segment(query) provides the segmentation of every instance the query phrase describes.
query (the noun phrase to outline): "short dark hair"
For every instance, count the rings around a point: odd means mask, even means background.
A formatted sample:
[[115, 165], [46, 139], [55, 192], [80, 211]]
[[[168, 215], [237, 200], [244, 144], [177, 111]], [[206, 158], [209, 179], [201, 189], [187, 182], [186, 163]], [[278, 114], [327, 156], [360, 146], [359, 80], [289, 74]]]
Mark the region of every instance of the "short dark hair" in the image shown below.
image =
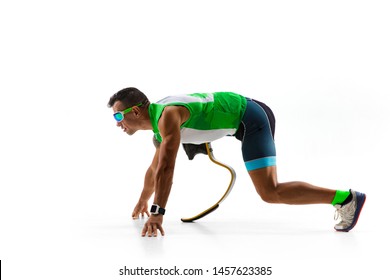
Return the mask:
[[132, 87], [128, 87], [121, 90], [116, 93], [109, 99], [108, 106], [110, 108], [113, 106], [116, 101], [120, 101], [127, 107], [135, 106], [136, 105], [142, 102], [142, 106], [150, 104], [149, 103], [149, 101], [145, 94], [136, 88]]

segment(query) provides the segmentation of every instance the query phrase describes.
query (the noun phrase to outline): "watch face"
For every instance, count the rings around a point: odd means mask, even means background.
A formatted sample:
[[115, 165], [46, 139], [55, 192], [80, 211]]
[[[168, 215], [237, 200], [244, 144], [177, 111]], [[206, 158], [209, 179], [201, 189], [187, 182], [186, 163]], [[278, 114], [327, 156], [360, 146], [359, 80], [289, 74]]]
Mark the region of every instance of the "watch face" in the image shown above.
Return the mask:
[[157, 206], [156, 205], [152, 205], [151, 210], [152, 213], [156, 213], [157, 210]]

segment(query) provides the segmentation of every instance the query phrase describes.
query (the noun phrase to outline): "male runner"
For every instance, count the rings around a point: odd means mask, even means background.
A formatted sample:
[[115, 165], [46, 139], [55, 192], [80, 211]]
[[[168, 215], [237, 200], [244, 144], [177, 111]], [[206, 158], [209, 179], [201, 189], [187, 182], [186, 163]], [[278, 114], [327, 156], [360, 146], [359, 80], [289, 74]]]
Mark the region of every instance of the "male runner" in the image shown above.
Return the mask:
[[[147, 97], [138, 89], [130, 87], [121, 90], [112, 96], [109, 101], [108, 106], [113, 109], [117, 126], [129, 135], [133, 135], [137, 130], [152, 130], [154, 134], [155, 154], [151, 164], [146, 172], [144, 186], [139, 200], [132, 214], [134, 219], [146, 213], [149, 217], [142, 230], [142, 236], [157, 236], [158, 230], [164, 236], [162, 224], [166, 206], [171, 188], [177, 153], [181, 143], [190, 143], [197, 144], [211, 142], [224, 136], [230, 135], [235, 137], [242, 142], [242, 153], [245, 164], [257, 192], [263, 200], [269, 203], [300, 204], [333, 204], [341, 221], [334, 226], [335, 230], [347, 232], [355, 226], [366, 198], [365, 194], [351, 190], [347, 191], [330, 189], [314, 186], [304, 182], [291, 182], [281, 183], [277, 182], [276, 163], [276, 152], [274, 142], [275, 118], [270, 108], [263, 103], [231, 92], [199, 93], [177, 96], [169, 96], [155, 103], [150, 103]], [[154, 193], [153, 205], [150, 210], [151, 216], [148, 210], [148, 201]]]

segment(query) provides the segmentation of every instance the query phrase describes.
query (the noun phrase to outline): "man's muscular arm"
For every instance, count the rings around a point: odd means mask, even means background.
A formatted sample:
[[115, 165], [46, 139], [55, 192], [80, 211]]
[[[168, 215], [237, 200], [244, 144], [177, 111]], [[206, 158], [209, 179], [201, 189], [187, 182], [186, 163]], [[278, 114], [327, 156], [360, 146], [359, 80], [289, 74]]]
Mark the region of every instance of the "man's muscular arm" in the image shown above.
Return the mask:
[[[163, 140], [160, 146], [157, 168], [155, 173], [154, 182], [155, 190], [154, 203], [164, 208], [166, 206], [172, 185], [175, 163], [177, 154], [180, 144], [180, 125], [187, 120], [189, 116], [189, 112], [183, 107], [177, 107], [173, 106], [171, 107], [166, 107], [159, 121], [159, 129]], [[142, 232], [142, 236], [145, 236], [147, 232], [149, 236], [157, 236], [157, 230], [160, 230], [161, 234], [164, 235], [164, 231], [162, 227], [163, 218], [162, 214], [157, 216], [151, 215], [145, 225]]]
[[177, 107], [167, 107], [164, 112], [163, 116], [160, 121], [159, 124], [160, 133], [163, 139], [161, 144], [159, 158], [155, 178], [155, 190], [154, 203], [164, 208], [166, 206], [170, 192], [172, 183], [177, 153], [180, 145], [180, 127], [182, 122]]

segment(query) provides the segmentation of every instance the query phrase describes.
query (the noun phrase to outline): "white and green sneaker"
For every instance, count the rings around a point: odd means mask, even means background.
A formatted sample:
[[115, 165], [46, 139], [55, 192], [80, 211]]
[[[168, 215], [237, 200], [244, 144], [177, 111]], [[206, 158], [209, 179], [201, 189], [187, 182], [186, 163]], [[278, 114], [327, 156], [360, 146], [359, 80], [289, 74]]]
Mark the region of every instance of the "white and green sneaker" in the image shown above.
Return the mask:
[[348, 203], [344, 205], [336, 204], [334, 207], [336, 208], [335, 215], [335, 220], [340, 220], [333, 228], [337, 231], [349, 232], [356, 224], [366, 199], [366, 194], [362, 193], [351, 190], [350, 191], [352, 195], [352, 200]]

